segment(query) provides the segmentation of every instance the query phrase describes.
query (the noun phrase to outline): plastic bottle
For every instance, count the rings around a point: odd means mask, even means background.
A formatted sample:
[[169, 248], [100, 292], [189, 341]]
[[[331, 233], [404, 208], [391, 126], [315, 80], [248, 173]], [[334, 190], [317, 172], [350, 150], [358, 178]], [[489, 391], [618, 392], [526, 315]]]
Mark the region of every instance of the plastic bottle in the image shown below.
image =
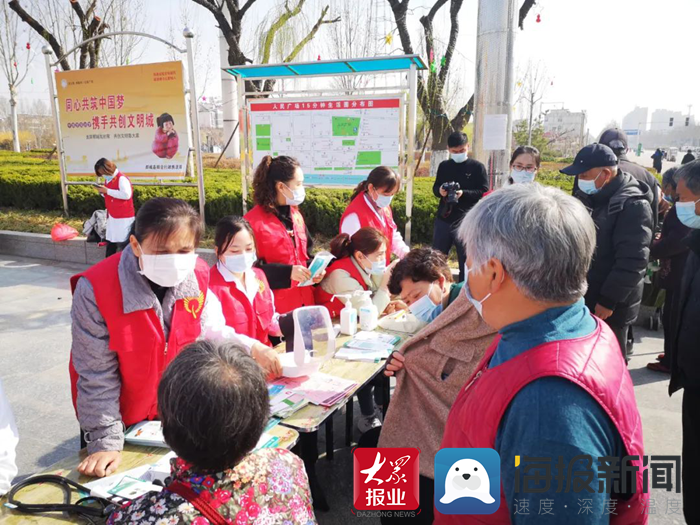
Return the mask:
[[379, 313], [377, 307], [371, 302], [371, 291], [367, 290], [362, 292], [362, 296], [359, 308], [360, 329], [364, 331], [371, 331], [377, 328]]
[[345, 306], [340, 313], [340, 320], [341, 334], [353, 336], [357, 331], [358, 318], [357, 311], [352, 304], [351, 295], [335, 295], [334, 298], [337, 297], [346, 299]]

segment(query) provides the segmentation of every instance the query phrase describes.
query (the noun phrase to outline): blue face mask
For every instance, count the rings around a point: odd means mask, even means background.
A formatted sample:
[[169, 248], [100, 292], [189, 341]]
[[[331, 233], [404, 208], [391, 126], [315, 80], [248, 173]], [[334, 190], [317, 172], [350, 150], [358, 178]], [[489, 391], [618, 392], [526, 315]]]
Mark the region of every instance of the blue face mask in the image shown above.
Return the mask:
[[393, 199], [393, 196], [388, 196], [380, 194], [377, 194], [377, 199], [376, 197], [375, 204], [380, 208], [384, 208], [390, 206], [391, 203]]
[[369, 271], [370, 274], [375, 275], [382, 275], [386, 270], [386, 261], [387, 260], [383, 259], [380, 261], [372, 261], [372, 265]]
[[595, 183], [600, 176], [603, 172], [601, 171], [596, 177], [595, 179], [591, 180], [583, 180], [579, 178], [578, 183], [580, 190], [589, 195], [597, 194], [600, 190], [600, 188], [597, 188]]
[[663, 199], [667, 202], [671, 204], [674, 204], [674, 199], [668, 195], [664, 194], [663, 197]]
[[451, 153], [451, 158], [454, 162], [459, 163], [465, 162], [467, 158], [467, 154], [468, 153], [465, 152], [461, 153]]
[[680, 221], [687, 227], [695, 229], [700, 229], [700, 216], [696, 215], [695, 209], [697, 202], [700, 202], [700, 199], [695, 201], [683, 202], [678, 202], [675, 204], [676, 212]]
[[105, 182], [107, 183], [111, 182], [114, 178], [114, 176], [105, 175], [104, 178]]
[[467, 299], [473, 304], [479, 315], [483, 317], [483, 303], [493, 294], [489, 293], [481, 300], [477, 300], [471, 295], [469, 287], [468, 278], [470, 270], [465, 263], [465, 273], [464, 286], [463, 286]]
[[433, 303], [430, 297], [430, 293], [434, 284], [431, 284], [427, 294], [409, 306], [409, 310], [415, 317], [424, 322], [429, 323], [441, 313], [443, 308], [442, 303], [438, 304]]
[[525, 170], [519, 170], [513, 169], [511, 172], [511, 176], [515, 184], [530, 183], [535, 180], [536, 172], [529, 172]]

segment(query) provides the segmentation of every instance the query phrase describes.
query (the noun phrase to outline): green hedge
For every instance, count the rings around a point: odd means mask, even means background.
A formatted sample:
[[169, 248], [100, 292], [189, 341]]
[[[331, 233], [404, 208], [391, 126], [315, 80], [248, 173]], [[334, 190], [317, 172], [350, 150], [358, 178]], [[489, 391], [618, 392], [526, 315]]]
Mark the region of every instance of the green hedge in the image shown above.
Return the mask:
[[[24, 209], [51, 210], [61, 210], [62, 206], [58, 165], [56, 161], [46, 161], [42, 158], [24, 154], [0, 151], [0, 206]], [[331, 237], [337, 234], [341, 215], [350, 201], [351, 190], [328, 190], [310, 189], [301, 209], [311, 233]], [[208, 224], [214, 224], [220, 217], [230, 214], [242, 214], [240, 171], [205, 168], [206, 218]], [[430, 244], [432, 238], [433, 222], [438, 201], [432, 194], [433, 178], [416, 178], [414, 186], [412, 241]], [[76, 214], [90, 215], [93, 211], [104, 207], [103, 200], [91, 186], [71, 186], [68, 191], [70, 211]], [[145, 201], [156, 196], [169, 196], [181, 198], [198, 207], [197, 188], [167, 187], [146, 187], [134, 186], [134, 200], [137, 208]], [[570, 193], [572, 188], [572, 179], [546, 167], [538, 174], [538, 182], [558, 187]], [[395, 198], [393, 207], [395, 220], [401, 231], [405, 229], [405, 190]], [[249, 209], [253, 205], [249, 198]]]

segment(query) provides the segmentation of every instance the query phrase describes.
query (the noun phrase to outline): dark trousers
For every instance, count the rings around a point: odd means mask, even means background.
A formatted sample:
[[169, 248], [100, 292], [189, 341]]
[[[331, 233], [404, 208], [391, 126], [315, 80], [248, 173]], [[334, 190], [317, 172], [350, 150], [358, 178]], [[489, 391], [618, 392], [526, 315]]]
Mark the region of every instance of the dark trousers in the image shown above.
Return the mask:
[[614, 326], [609, 324], [609, 325], [615, 336], [619, 344], [623, 357], [628, 361], [627, 353], [628, 343], [628, 334], [630, 326], [629, 325], [619, 326]]
[[457, 253], [459, 268], [459, 282], [464, 281], [464, 268], [466, 261], [466, 255], [464, 247], [457, 237], [456, 232], [459, 225], [459, 221], [454, 224], [448, 223], [437, 217], [434, 224], [434, 233], [432, 247], [448, 256], [453, 245]]
[[660, 363], [667, 368], [671, 368], [671, 353], [673, 345], [673, 326], [675, 325], [674, 304], [674, 290], [670, 288], [666, 290], [666, 294], [662, 312], [662, 320], [664, 336], [664, 358], [660, 360]]
[[115, 254], [120, 251], [122, 251], [125, 245], [129, 241], [121, 242], [113, 242], [109, 241], [107, 242], [105, 258], [107, 258]]
[[379, 374], [375, 379], [357, 392], [357, 397], [362, 416], [372, 416], [375, 412], [375, 407], [374, 403], [379, 406], [383, 406], [382, 383], [381, 384], [382, 378]]
[[689, 524], [700, 524], [700, 507], [695, 500], [700, 492], [700, 478], [697, 474], [700, 470], [700, 389], [690, 389], [686, 387], [683, 392], [682, 409], [682, 438], [683, 436], [681, 465], [682, 479], [682, 490], [685, 521]]

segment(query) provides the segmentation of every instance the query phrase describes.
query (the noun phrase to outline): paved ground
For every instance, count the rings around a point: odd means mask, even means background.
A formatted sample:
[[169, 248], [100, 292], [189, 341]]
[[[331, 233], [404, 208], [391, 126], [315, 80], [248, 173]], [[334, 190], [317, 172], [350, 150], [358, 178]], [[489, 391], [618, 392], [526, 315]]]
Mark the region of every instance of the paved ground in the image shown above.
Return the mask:
[[[70, 297], [68, 277], [84, 267], [0, 255], [0, 378], [14, 410], [20, 433], [18, 460], [21, 477], [44, 469], [56, 461], [78, 450], [78, 430], [70, 400], [67, 364], [70, 345]], [[644, 425], [645, 447], [648, 454], [679, 455], [681, 448], [681, 396], [667, 397], [667, 377], [647, 371], [644, 366], [662, 351], [662, 334], [637, 328], [638, 343], [630, 368]], [[352, 460], [349, 450], [341, 449], [344, 433], [342, 417], [337, 417], [335, 435], [337, 450], [334, 461], [319, 460], [318, 473], [326, 488], [333, 510], [316, 516], [322, 525], [357, 523], [357, 519], [351, 513], [352, 478], [351, 473]], [[652, 495], [657, 512], [651, 517], [650, 523], [683, 523], [682, 515], [669, 513], [668, 508], [680, 503], [679, 494], [654, 491]], [[320, 450], [326, 450], [321, 437]], [[363, 519], [364, 524], [375, 520]]]

